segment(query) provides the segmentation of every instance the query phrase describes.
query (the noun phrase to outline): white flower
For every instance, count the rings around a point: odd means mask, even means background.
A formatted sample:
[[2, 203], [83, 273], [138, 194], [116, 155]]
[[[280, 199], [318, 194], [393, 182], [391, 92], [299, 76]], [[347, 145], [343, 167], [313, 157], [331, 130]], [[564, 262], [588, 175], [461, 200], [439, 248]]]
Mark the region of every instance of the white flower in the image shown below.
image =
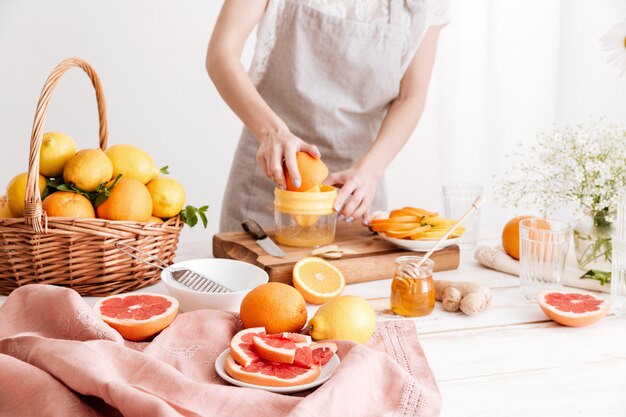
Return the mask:
[[516, 157], [523, 158], [517, 164], [513, 163], [513, 169], [497, 185], [496, 193], [499, 199], [516, 207], [535, 208], [546, 213], [560, 205], [567, 202], [575, 202], [581, 209], [591, 212], [606, 211], [614, 213], [618, 192], [626, 186], [626, 126], [605, 123], [600, 119], [587, 126], [582, 125], [555, 131], [551, 134], [540, 134], [536, 145], [525, 148], [520, 145]]
[[608, 63], [617, 65], [620, 69], [620, 76], [626, 76], [626, 18], [623, 21], [615, 25], [607, 34], [600, 38], [600, 41], [603, 45], [603, 49], [606, 51], [612, 51], [608, 59]]

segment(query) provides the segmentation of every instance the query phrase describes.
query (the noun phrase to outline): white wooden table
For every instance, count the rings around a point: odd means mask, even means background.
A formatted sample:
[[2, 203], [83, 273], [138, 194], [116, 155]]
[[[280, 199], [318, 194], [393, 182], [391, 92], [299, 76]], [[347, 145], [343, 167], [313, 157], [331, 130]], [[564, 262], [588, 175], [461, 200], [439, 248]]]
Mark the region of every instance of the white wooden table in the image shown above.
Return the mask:
[[[520, 293], [516, 277], [483, 268], [468, 255], [464, 255], [459, 270], [436, 273], [437, 279], [477, 281], [487, 285], [495, 291], [492, 304], [485, 312], [473, 317], [443, 311], [439, 302], [431, 315], [413, 320], [419, 333], [422, 346], [439, 385], [443, 398], [442, 417], [547, 417], [626, 417], [626, 318], [609, 316], [592, 326], [581, 328], [568, 328], [550, 321], [535, 303], [525, 302]], [[370, 299], [389, 297], [390, 279], [346, 286], [345, 294], [354, 294]], [[177, 260], [210, 257], [210, 248], [205, 244], [187, 244], [181, 246]], [[161, 283], [139, 291], [164, 292], [165, 288]], [[85, 297], [87, 303], [94, 304], [97, 298]], [[317, 307], [309, 306], [310, 318]], [[384, 301], [374, 301], [376, 307]], [[399, 319], [384, 316], [380, 319]], [[0, 297], [1, 304], [6, 297]]]

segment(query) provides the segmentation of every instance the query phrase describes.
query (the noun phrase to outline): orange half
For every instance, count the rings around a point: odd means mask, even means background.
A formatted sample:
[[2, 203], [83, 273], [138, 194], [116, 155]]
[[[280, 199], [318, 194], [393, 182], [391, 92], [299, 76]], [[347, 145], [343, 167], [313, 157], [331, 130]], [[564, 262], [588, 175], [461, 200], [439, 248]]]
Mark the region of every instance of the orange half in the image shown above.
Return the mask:
[[320, 258], [314, 257], [307, 257], [297, 262], [293, 270], [293, 282], [294, 286], [303, 296], [306, 301], [313, 304], [322, 304], [340, 295], [345, 287], [345, 279], [340, 270], [328, 262]]

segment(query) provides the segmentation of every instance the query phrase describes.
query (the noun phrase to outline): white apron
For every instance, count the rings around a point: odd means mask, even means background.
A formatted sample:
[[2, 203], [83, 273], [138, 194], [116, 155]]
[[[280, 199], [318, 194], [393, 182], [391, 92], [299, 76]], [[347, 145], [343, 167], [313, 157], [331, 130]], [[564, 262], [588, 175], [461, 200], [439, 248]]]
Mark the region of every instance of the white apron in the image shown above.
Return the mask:
[[[269, 57], [266, 69], [256, 88], [271, 108], [286, 124], [293, 134], [318, 147], [331, 173], [348, 169], [363, 157], [376, 137], [389, 105], [397, 97], [403, 72], [401, 61], [408, 29], [399, 24], [405, 2], [412, 15], [411, 30], [425, 31], [426, 15], [423, 0], [391, 0], [389, 23], [366, 23], [343, 19], [326, 14], [294, 0], [286, 0], [277, 25], [276, 43]], [[234, 158], [222, 207], [220, 231], [241, 230], [240, 222], [250, 216], [265, 228], [273, 228], [273, 191], [275, 184], [265, 176], [255, 160], [259, 144], [248, 129], [244, 128]], [[382, 178], [373, 201], [372, 210], [384, 210], [386, 203], [386, 190]]]

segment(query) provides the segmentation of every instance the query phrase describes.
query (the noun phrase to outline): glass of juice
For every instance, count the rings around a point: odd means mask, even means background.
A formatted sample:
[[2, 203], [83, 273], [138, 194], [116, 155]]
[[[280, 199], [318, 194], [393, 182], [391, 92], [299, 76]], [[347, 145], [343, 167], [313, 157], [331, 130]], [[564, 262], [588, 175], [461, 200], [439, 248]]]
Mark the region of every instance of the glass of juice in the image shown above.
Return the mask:
[[397, 314], [410, 317], [424, 316], [430, 314], [434, 308], [435, 304], [435, 288], [432, 273], [434, 262], [427, 258], [419, 267], [418, 265], [422, 258], [417, 256], [403, 256], [396, 259], [396, 271], [392, 280], [390, 302], [392, 311]]

